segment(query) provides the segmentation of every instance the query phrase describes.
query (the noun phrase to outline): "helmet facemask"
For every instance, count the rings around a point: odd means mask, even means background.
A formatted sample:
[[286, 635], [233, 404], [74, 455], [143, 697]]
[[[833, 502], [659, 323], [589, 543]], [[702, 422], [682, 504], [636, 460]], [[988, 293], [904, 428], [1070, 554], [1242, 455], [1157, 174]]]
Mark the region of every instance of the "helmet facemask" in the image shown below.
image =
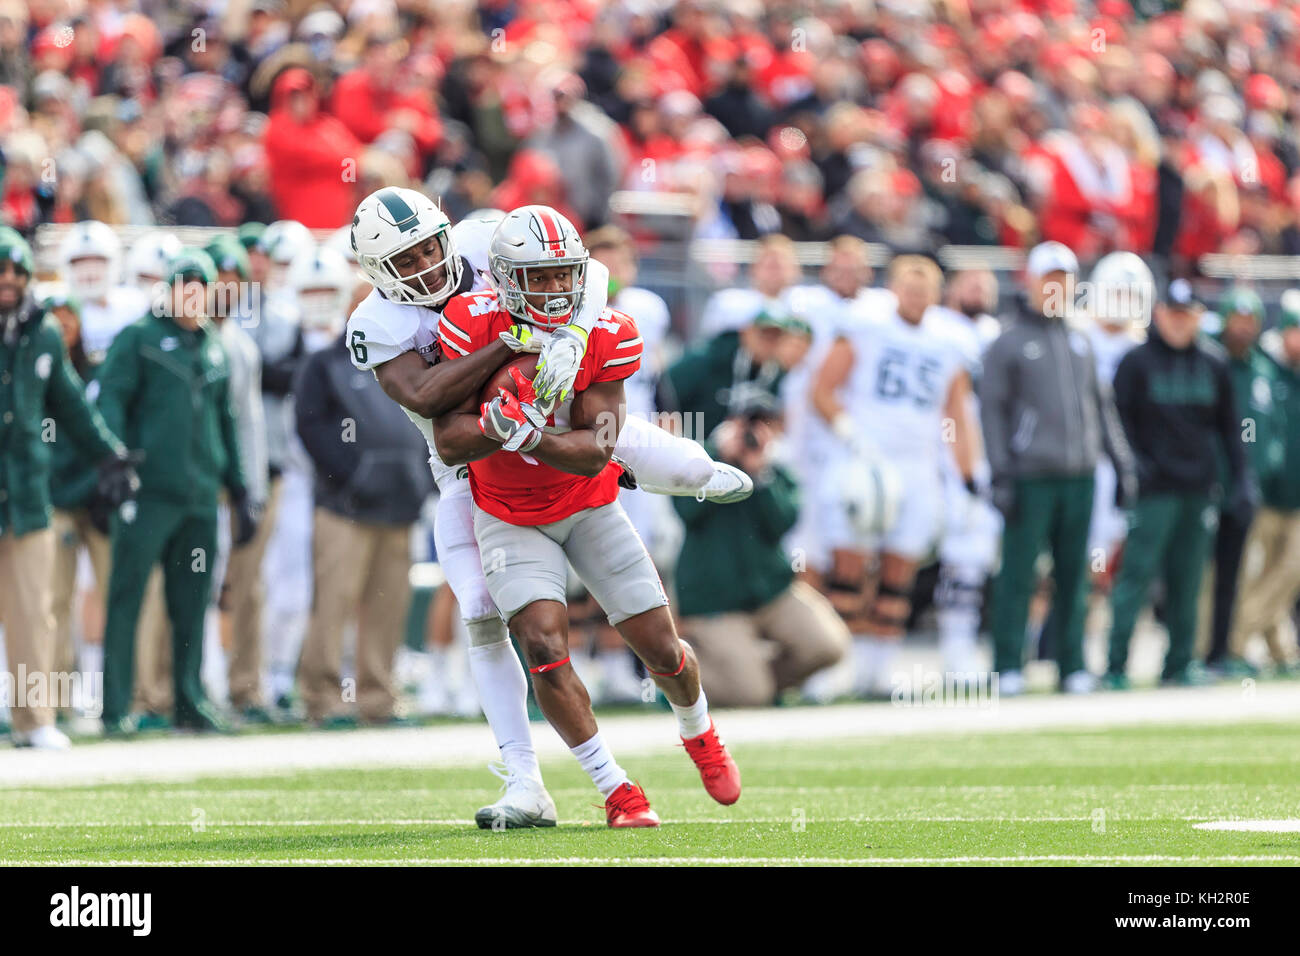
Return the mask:
[[[382, 257], [358, 255], [358, 263], [370, 278], [375, 280], [381, 291], [389, 300], [413, 305], [438, 306], [451, 297], [460, 284], [462, 276], [462, 264], [451, 239], [450, 226], [444, 224], [435, 230]], [[425, 268], [406, 273], [396, 266], [393, 260], [404, 253], [427, 242], [431, 238], [437, 239], [443, 257]], [[430, 288], [427, 278], [433, 276], [439, 269], [443, 269], [444, 281], [436, 287]]]
[[[580, 308], [585, 292], [585, 282], [588, 256], [517, 263], [499, 256], [492, 260], [492, 274], [498, 288], [502, 302], [509, 313], [522, 321], [546, 330], [553, 330], [571, 322]], [[570, 291], [543, 292], [530, 290], [528, 274], [531, 269], [569, 266], [572, 277]]]
[[84, 256], [70, 261], [67, 266], [67, 284], [84, 300], [99, 300], [106, 297], [112, 285], [111, 264], [107, 258], [96, 256]]
[[345, 292], [339, 288], [327, 287], [314, 287], [299, 290], [297, 297], [301, 323], [304, 328], [332, 332], [340, 328], [346, 318], [347, 301]]

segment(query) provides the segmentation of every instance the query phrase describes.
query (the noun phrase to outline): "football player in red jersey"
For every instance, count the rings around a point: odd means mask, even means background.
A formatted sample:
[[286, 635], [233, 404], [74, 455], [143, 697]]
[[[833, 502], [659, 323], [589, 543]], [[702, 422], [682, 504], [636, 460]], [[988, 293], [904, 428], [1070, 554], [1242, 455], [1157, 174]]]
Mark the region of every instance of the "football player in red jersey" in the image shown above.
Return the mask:
[[[528, 378], [512, 369], [517, 395], [503, 389], [487, 403], [472, 401], [433, 422], [437, 451], [447, 464], [469, 463], [475, 531], [491, 596], [520, 643], [531, 673], [539, 706], [606, 799], [607, 823], [615, 828], [659, 825], [644, 793], [617, 764], [598, 732], [586, 689], [569, 663], [565, 594], [568, 562], [661, 688], [677, 716], [680, 734], [710, 795], [723, 804], [735, 803], [740, 793], [740, 773], [716, 733], [700, 683], [696, 656], [677, 636], [662, 583], [645, 548], [616, 499], [621, 466], [610, 459], [625, 416], [623, 381], [640, 367], [641, 339], [631, 317], [606, 309], [590, 333], [571, 400], [558, 408], [539, 401]], [[562, 326], [581, 305], [588, 254], [571, 223], [547, 206], [528, 206], [506, 215], [493, 234], [489, 262], [496, 293], [465, 293], [445, 306], [438, 333], [443, 354], [452, 360], [488, 347], [520, 320], [546, 330]]]

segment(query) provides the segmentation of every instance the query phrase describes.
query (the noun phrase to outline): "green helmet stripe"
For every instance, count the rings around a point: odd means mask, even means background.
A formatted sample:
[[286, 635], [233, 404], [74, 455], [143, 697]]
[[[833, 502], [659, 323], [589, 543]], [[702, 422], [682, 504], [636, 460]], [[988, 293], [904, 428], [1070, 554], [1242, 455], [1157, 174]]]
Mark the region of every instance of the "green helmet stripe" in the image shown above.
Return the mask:
[[377, 198], [386, 208], [400, 231], [404, 233], [416, 228], [419, 224], [417, 213], [395, 190], [384, 190], [378, 194]]

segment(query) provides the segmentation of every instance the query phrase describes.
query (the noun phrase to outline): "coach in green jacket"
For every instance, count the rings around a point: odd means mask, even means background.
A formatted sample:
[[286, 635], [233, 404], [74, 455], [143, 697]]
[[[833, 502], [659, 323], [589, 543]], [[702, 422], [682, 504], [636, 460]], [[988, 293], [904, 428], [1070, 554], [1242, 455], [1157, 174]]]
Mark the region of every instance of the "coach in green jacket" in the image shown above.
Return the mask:
[[[1281, 406], [1275, 397], [1278, 369], [1257, 345], [1264, 314], [1262, 299], [1252, 289], [1232, 289], [1219, 309], [1224, 323], [1217, 336], [1226, 354], [1241, 438], [1251, 475], [1259, 487], [1268, 487], [1285, 461], [1285, 427]], [[1230, 650], [1230, 635], [1238, 596], [1241, 561], [1256, 512], [1249, 498], [1234, 494], [1226, 453], [1221, 455], [1219, 476], [1226, 501], [1235, 501], [1238, 508], [1222, 507], [1213, 552], [1214, 571], [1211, 609], [1206, 620], [1205, 600], [1210, 596], [1203, 594], [1199, 633], [1208, 635], [1206, 667], [1232, 677], [1253, 676], [1255, 668]]]
[[[1205, 564], [1217, 526], [1217, 505], [1240, 515], [1253, 508], [1259, 492], [1248, 469], [1227, 361], [1221, 348], [1198, 338], [1200, 311], [1187, 280], [1177, 278], [1156, 310], [1149, 341], [1131, 350], [1118, 365], [1114, 385], [1116, 405], [1138, 465], [1139, 493], [1112, 598], [1112, 625], [1106, 687], [1125, 689], [1129, 644], [1140, 611], [1147, 602], [1152, 579], [1160, 575], [1165, 585], [1165, 619], [1170, 637], [1161, 681], [1181, 685], [1203, 683], [1208, 679], [1193, 660], [1199, 591]], [[1219, 482], [1220, 452], [1228, 457], [1231, 497], [1223, 500]]]
[[68, 440], [99, 466], [93, 481], [101, 494], [120, 504], [129, 496], [136, 482], [124, 447], [85, 398], [83, 384], [69, 363], [59, 324], [34, 302], [29, 287], [34, 263], [30, 247], [15, 230], [0, 227], [0, 623], [4, 624], [15, 703], [22, 692], [22, 703], [11, 707], [14, 742], [45, 748], [66, 748], [68, 740], [53, 727], [49, 680], [38, 695], [29, 678], [48, 676], [54, 658], [53, 575], [55, 548], [51, 521], [50, 479], [52, 450]]
[[1265, 638], [1275, 669], [1280, 673], [1292, 673], [1296, 667], [1296, 648], [1287, 623], [1300, 593], [1300, 289], [1290, 289], [1281, 298], [1282, 313], [1276, 328], [1261, 335], [1259, 348], [1273, 366], [1273, 392], [1282, 426], [1283, 464], [1262, 479], [1262, 502], [1251, 529], [1245, 552], [1263, 555], [1262, 562], [1249, 562], [1248, 573], [1241, 574], [1241, 589], [1229, 644], [1233, 656], [1241, 657], [1251, 637], [1258, 632]]
[[224, 722], [204, 698], [200, 678], [204, 615], [211, 595], [211, 570], [216, 559], [218, 493], [226, 488], [237, 518], [236, 546], [245, 543], [255, 531], [256, 517], [245, 488], [230, 402], [228, 361], [215, 328], [208, 322], [209, 294], [217, 273], [210, 257], [198, 250], [186, 250], [172, 264], [170, 294], [147, 315], [118, 334], [99, 373], [99, 406], [107, 422], [126, 437], [129, 446], [144, 450], [139, 501], [118, 510], [112, 521], [112, 565], [105, 632], [104, 723], [108, 733], [130, 733], [135, 727], [128, 713], [132, 692], [136, 624], [147, 579], [155, 562], [163, 565], [167, 609], [172, 629], [175, 726], [201, 730], [224, 730]]

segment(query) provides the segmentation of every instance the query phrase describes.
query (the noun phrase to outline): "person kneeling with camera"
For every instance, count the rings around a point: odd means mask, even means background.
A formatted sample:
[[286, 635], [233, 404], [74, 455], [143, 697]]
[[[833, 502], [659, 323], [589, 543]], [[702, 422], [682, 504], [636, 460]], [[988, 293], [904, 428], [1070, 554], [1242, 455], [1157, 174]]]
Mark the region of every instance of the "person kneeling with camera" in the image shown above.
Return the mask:
[[714, 707], [773, 705], [781, 691], [800, 685], [809, 676], [838, 662], [850, 644], [849, 632], [826, 598], [806, 583], [796, 580], [792, 561], [781, 542], [798, 518], [798, 490], [792, 474], [772, 459], [782, 422], [775, 400], [766, 394], [737, 410], [716, 429], [706, 447], [715, 458], [742, 468], [754, 478], [755, 490], [750, 499], [722, 508], [681, 496], [672, 501], [686, 527], [676, 575], [683, 634], [695, 649], [705, 691]]

